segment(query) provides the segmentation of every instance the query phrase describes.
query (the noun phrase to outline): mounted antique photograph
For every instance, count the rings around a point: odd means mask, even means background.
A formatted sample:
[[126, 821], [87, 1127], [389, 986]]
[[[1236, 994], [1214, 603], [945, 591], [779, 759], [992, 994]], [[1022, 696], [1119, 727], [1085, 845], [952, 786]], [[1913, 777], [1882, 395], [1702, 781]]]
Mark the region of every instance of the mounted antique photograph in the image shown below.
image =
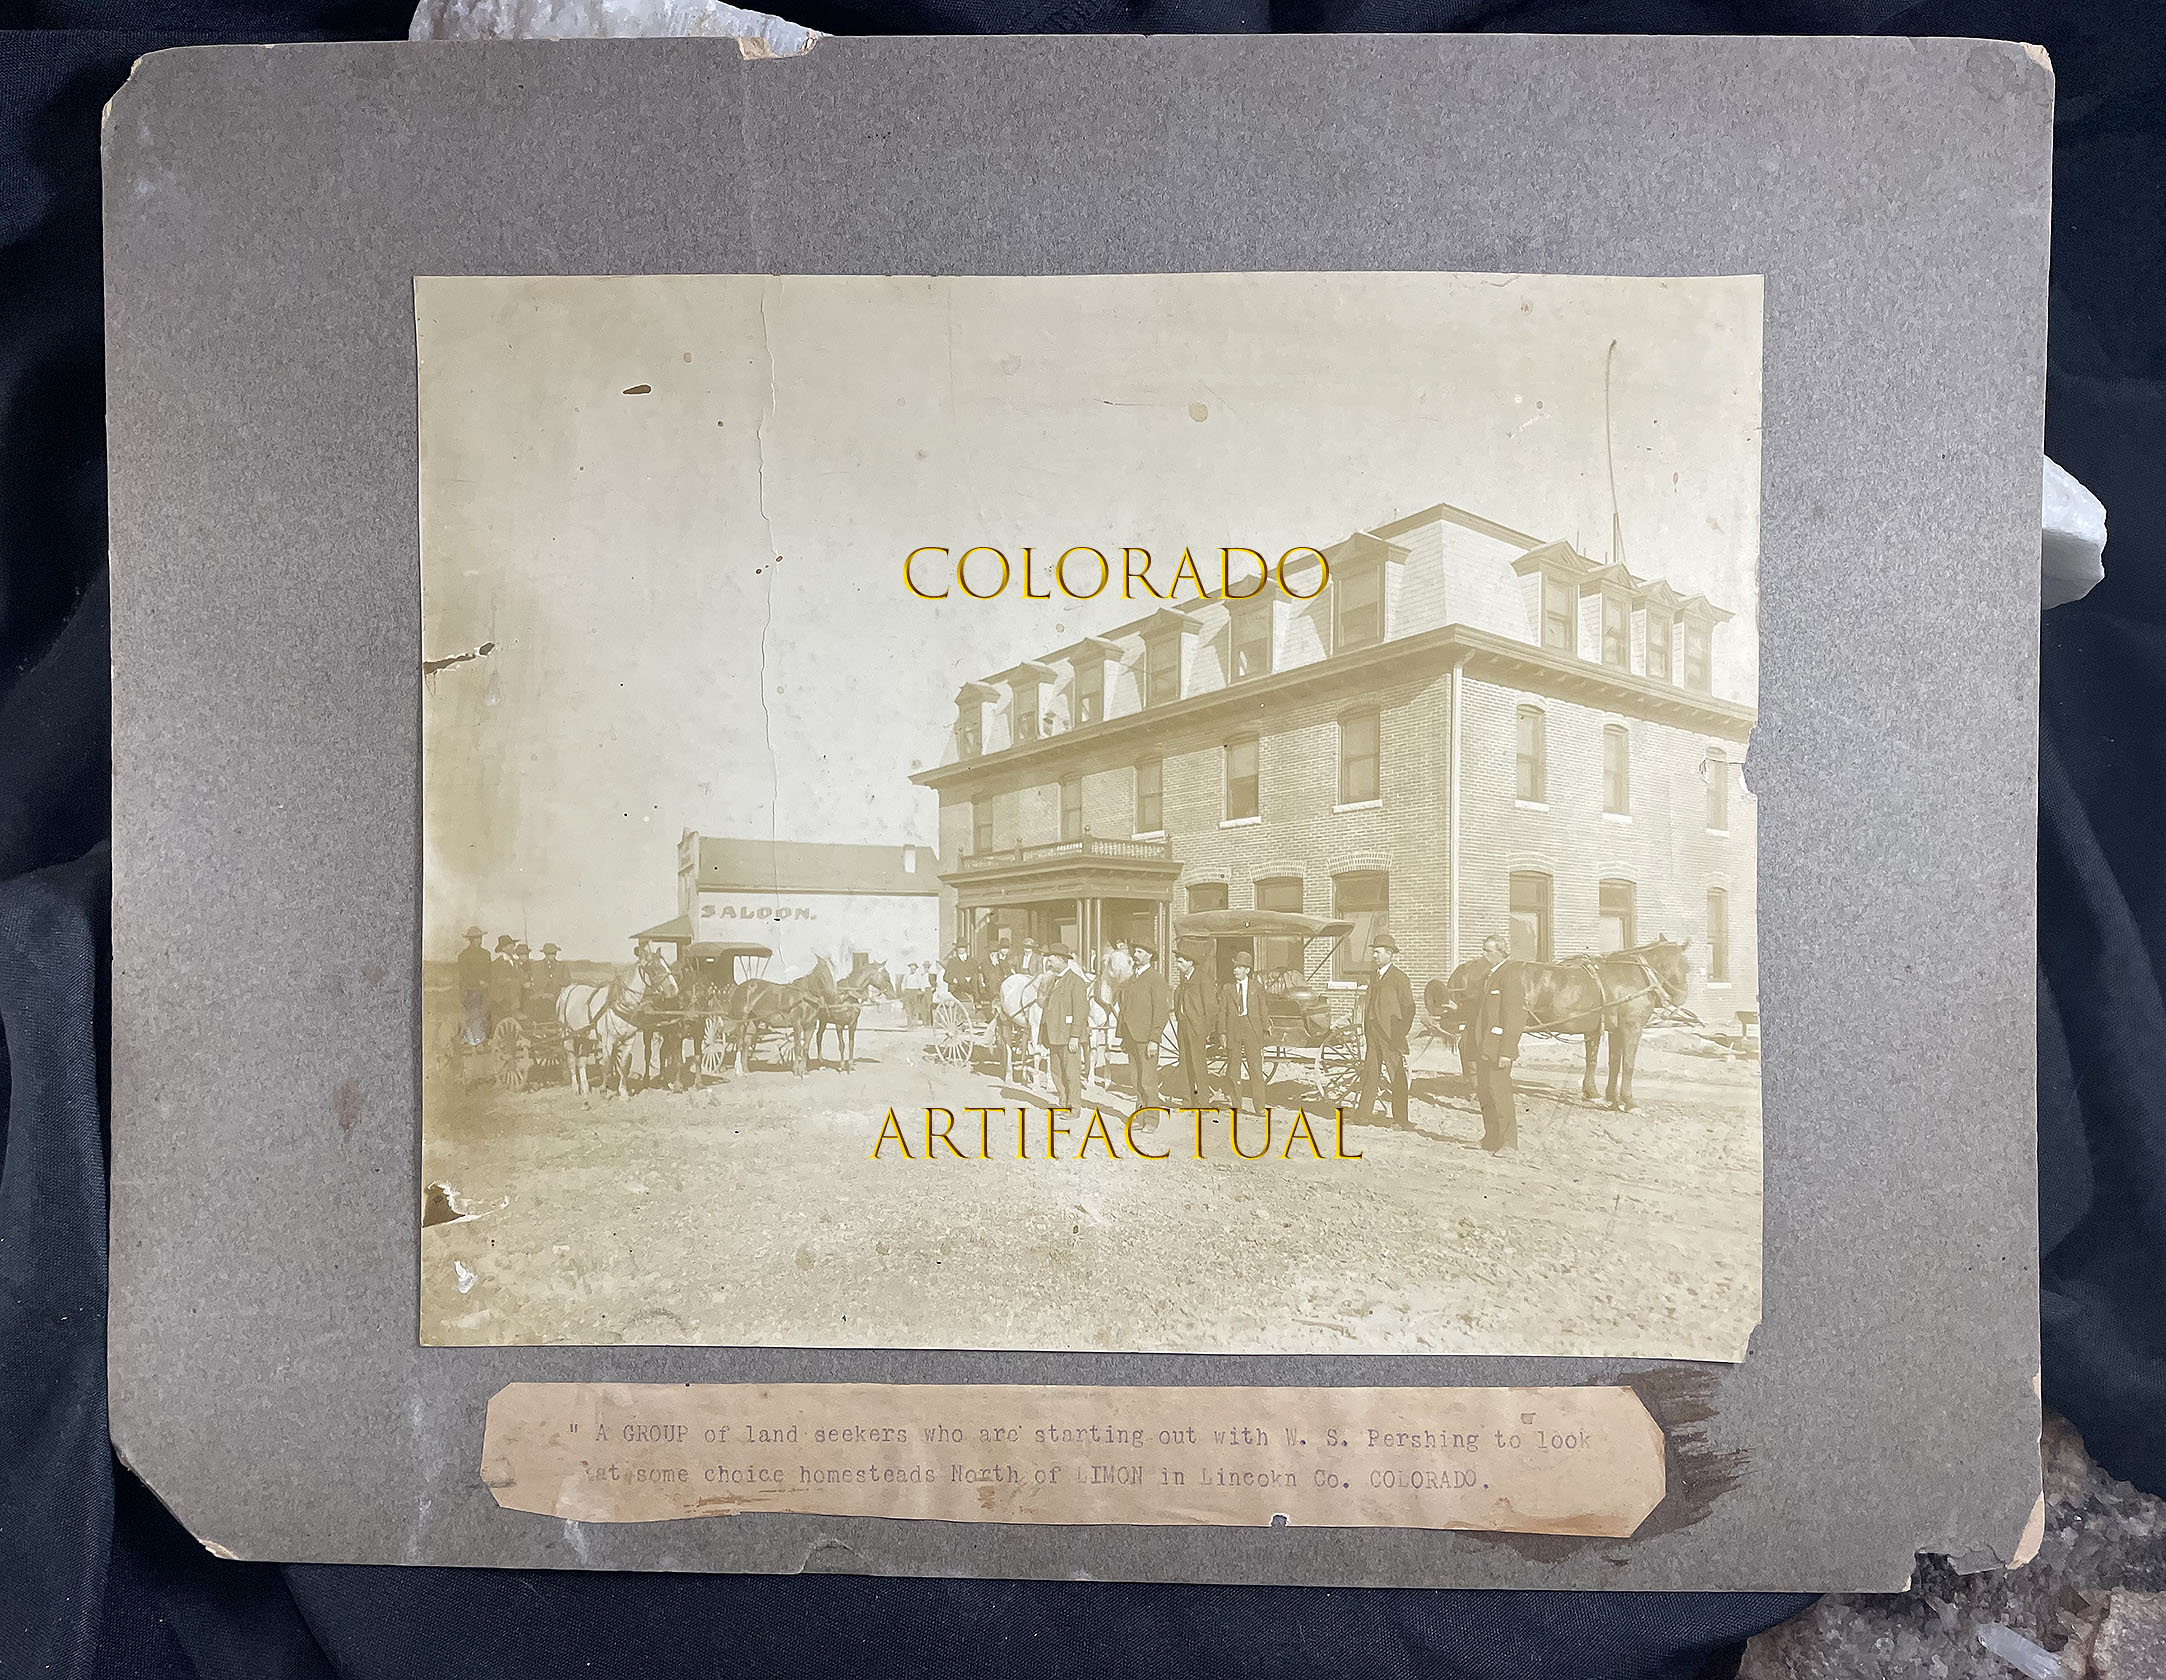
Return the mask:
[[1755, 793], [1762, 290], [1760, 279], [1282, 273], [1035, 277], [677, 276], [417, 279], [423, 601], [421, 1340], [433, 1344], [602, 1343], [1739, 1358], [1760, 1315], [1762, 1154]]

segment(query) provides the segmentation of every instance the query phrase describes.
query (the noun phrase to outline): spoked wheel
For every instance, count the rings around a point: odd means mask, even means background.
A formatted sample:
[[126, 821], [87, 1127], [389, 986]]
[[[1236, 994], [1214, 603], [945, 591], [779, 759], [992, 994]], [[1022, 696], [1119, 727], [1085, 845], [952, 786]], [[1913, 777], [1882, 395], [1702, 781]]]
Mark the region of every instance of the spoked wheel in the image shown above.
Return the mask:
[[727, 1075], [733, 1056], [733, 1048], [727, 1023], [722, 1017], [707, 1017], [703, 1027], [698, 1058], [699, 1077], [720, 1079]]
[[1319, 1075], [1326, 1094], [1337, 1105], [1351, 1108], [1359, 1097], [1365, 1046], [1361, 1027], [1357, 1023], [1333, 1029], [1319, 1045]]
[[507, 1017], [498, 1024], [491, 1041], [496, 1059], [496, 1083], [506, 1090], [524, 1090], [528, 1085], [534, 1061], [533, 1051], [525, 1033], [515, 1018]]
[[932, 1016], [936, 1037], [927, 1049], [931, 1057], [943, 1065], [967, 1069], [972, 1063], [976, 1025], [971, 1007], [959, 999], [945, 998], [935, 1001]]

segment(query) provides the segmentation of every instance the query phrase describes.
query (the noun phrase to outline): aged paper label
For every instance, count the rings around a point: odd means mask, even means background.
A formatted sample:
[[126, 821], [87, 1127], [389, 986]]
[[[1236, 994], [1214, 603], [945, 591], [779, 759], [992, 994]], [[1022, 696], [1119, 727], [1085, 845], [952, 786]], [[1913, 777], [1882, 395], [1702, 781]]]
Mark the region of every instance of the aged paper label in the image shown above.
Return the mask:
[[581, 1521], [623, 1522], [767, 1512], [979, 1522], [1441, 1528], [1628, 1537], [1664, 1497], [1664, 1436], [1635, 1392], [1623, 1387], [1503, 1388], [968, 1386], [861, 1384], [659, 1385], [512, 1383], [488, 1407], [481, 1475], [502, 1507]]

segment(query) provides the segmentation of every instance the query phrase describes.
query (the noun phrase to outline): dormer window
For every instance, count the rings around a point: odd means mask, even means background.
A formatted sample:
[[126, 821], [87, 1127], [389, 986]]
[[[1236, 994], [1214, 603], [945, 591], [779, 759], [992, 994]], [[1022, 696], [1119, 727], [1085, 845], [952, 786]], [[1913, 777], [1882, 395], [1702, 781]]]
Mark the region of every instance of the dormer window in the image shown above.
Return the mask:
[[1702, 692], [1711, 692], [1710, 629], [1706, 624], [1687, 621], [1683, 627], [1683, 682], [1686, 687]]
[[1155, 708], [1181, 699], [1181, 637], [1177, 632], [1150, 637], [1145, 644], [1144, 705]]
[[1602, 599], [1601, 664], [1618, 669], [1629, 669], [1630, 661], [1629, 605], [1623, 597], [1605, 592]]
[[1236, 682], [1268, 675], [1273, 667], [1273, 610], [1269, 601], [1231, 607], [1231, 677]]
[[957, 716], [955, 735], [957, 755], [959, 760], [972, 760], [982, 755], [985, 743], [985, 707], [998, 698], [998, 691], [987, 683], [972, 682], [965, 684], [956, 696]]
[[1646, 675], [1653, 680], [1666, 683], [1673, 681], [1672, 666], [1672, 623], [1667, 615], [1657, 610], [1649, 610], [1646, 621]]
[[1071, 728], [1080, 728], [1102, 721], [1104, 714], [1104, 664], [1101, 659], [1077, 663], [1071, 693]]
[[1334, 652], [1345, 653], [1375, 644], [1383, 639], [1384, 599], [1382, 564], [1373, 561], [1334, 570], [1332, 584], [1335, 601]]
[[1018, 682], [1014, 688], [1013, 731], [1014, 744], [1019, 745], [1039, 739], [1041, 718], [1039, 709], [1038, 688], [1034, 683]]
[[1577, 651], [1577, 633], [1578, 589], [1568, 581], [1545, 575], [1542, 581], [1542, 645], [1549, 650], [1570, 654]]

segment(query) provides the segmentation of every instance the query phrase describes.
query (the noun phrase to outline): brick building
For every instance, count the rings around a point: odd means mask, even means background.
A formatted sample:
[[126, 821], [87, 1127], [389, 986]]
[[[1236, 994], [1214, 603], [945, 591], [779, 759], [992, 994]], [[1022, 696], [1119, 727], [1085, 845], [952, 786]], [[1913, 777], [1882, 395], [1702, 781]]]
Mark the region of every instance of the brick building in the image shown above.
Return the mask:
[[[1274, 588], [1250, 600], [1191, 595], [963, 686], [947, 761], [912, 778], [939, 793], [943, 943], [1032, 935], [1094, 950], [1120, 934], [1164, 946], [1173, 914], [1216, 907], [1298, 910], [1356, 921], [1338, 965], [1344, 980], [1365, 968], [1368, 935], [1388, 928], [1417, 986], [1475, 953], [1486, 932], [1508, 931], [1516, 955], [1537, 959], [1689, 936], [1694, 970], [1690, 1006], [1710, 1021], [1757, 1009], [1754, 803], [1738, 775], [1755, 712], [1716, 693], [1725, 611], [1717, 604], [1441, 504], [1329, 547], [1329, 586], [1318, 590], [1316, 561], [1288, 571], [1294, 599]], [[1258, 952], [1264, 970], [1296, 964], [1293, 949]]]

